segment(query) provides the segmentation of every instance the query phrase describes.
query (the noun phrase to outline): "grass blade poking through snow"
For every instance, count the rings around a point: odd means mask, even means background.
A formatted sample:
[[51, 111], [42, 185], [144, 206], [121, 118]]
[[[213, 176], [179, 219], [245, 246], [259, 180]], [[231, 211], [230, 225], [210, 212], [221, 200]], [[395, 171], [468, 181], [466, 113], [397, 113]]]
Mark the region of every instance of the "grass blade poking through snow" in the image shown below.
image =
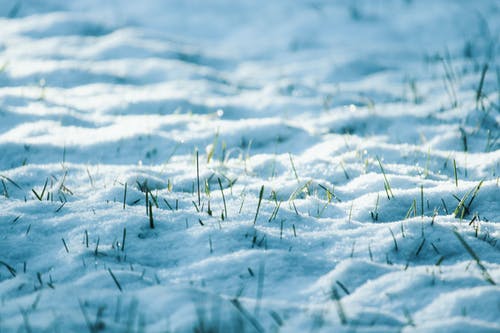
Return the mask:
[[260, 191], [259, 195], [259, 199], [255, 216], [253, 225], [254, 224], [255, 225], [257, 220], [258, 214], [260, 209], [261, 203], [263, 196], [264, 189], [264, 185], [262, 185]]
[[492, 278], [489, 274], [485, 266], [481, 263], [480, 259], [470, 246], [465, 240], [458, 232], [457, 230], [453, 230], [454, 233], [457, 238], [468, 253], [476, 262], [477, 266], [479, 267], [481, 271], [483, 276], [487, 282], [493, 285], [496, 285], [495, 281]]
[[483, 67], [481, 74], [480, 80], [478, 88], [476, 92], [476, 109], [478, 109], [479, 101], [480, 101], [482, 96], [483, 96], [482, 92], [484, 83], [485, 76], [488, 69], [488, 64], [486, 63]]
[[123, 208], [125, 211], [126, 206], [127, 190], [127, 182], [125, 182], [124, 189], [123, 204]]
[[33, 189], [32, 190], [32, 191], [35, 195], [39, 201], [42, 201], [44, 196], [45, 191], [47, 187], [48, 182], [48, 178], [47, 177], [44, 185], [44, 186], [40, 195]]
[[260, 308], [263, 295], [264, 279], [265, 273], [265, 267], [264, 262], [261, 262], [259, 269], [257, 285], [256, 303], [254, 311], [255, 317], [258, 318], [259, 316]]
[[335, 302], [337, 307], [337, 311], [340, 321], [342, 325], [346, 325], [348, 323], [346, 315], [340, 300], [340, 297], [336, 288], [334, 287], [332, 287], [331, 293], [331, 297]]
[[228, 220], [227, 219], [228, 215], [227, 213], [227, 209], [226, 202], [225, 198], [221, 181], [219, 177], [218, 178], [218, 182], [222, 196], [224, 207], [224, 219]]
[[424, 196], [423, 185], [420, 186], [421, 202], [421, 216], [423, 219], [424, 215]]
[[476, 197], [484, 181], [485, 180], [481, 180], [477, 186], [475, 188], [472, 197], [467, 205], [467, 210], [470, 211], [470, 206], [471, 208], [472, 203]]
[[197, 180], [197, 189], [198, 207], [202, 206], [201, 205], [200, 186], [199, 166], [199, 153], [197, 149], [196, 152], [196, 162]]
[[394, 248], [396, 252], [397, 252], [399, 248], [398, 249], [398, 244], [394, 234], [391, 228], [389, 228], [394, 244]]
[[388, 180], [384, 169], [380, 160], [378, 156], [376, 157], [380, 167], [382, 173], [384, 178], [384, 188], [386, 192], [388, 199], [394, 198], [394, 195], [391, 188], [390, 184]]
[[413, 211], [413, 215], [416, 216], [416, 200], [414, 199], [411, 205], [406, 214], [404, 219], [408, 219], [411, 215]]
[[126, 234], [126, 228], [124, 228], [123, 231], [122, 242], [121, 247], [121, 251], [123, 252], [125, 248]]
[[6, 198], [9, 198], [9, 196], [8, 192], [7, 187], [4, 180], [2, 178], [1, 180], [3, 186], [4, 192], [5, 193], [3, 193]]
[[67, 253], [69, 253], [69, 249], [67, 245], [65, 240], [63, 239], [65, 238], [62, 238], [62, 242]]
[[299, 185], [300, 185], [300, 181], [295, 167], [291, 153], [289, 153], [289, 157], [291, 164], [294, 175]]
[[13, 185], [20, 190], [22, 190], [21, 186], [19, 185], [14, 181], [10, 178], [4, 175], [0, 175], [0, 178], [2, 178], [9, 182]]
[[117, 287], [120, 291], [121, 292], [123, 291], [121, 286], [115, 275], [113, 273], [109, 267], [108, 270], [108, 271], [115, 283]]
[[155, 228], [153, 216], [152, 210], [152, 206], [151, 202], [147, 203], [149, 204], [149, 224], [151, 229], [154, 229]]
[[453, 164], [454, 172], [455, 184], [457, 188], [458, 186], [458, 179], [457, 172], [456, 161], [457, 160], [453, 159]]
[[[470, 208], [480, 189], [484, 181], [485, 180], [481, 180], [477, 186], [466, 193], [459, 201], [458, 197], [459, 202], [453, 213], [455, 217], [460, 217], [462, 220], [464, 216], [470, 212]], [[466, 202], [472, 192], [472, 196], [467, 205]]]
[[9, 272], [13, 277], [16, 277], [16, 271], [13, 267], [6, 263], [2, 261], [0, 261], [0, 265], [3, 265]]
[[266, 332], [264, 328], [252, 314], [245, 309], [239, 301], [238, 299], [232, 299], [230, 302], [241, 314], [243, 317], [251, 323], [257, 332], [261, 333]]

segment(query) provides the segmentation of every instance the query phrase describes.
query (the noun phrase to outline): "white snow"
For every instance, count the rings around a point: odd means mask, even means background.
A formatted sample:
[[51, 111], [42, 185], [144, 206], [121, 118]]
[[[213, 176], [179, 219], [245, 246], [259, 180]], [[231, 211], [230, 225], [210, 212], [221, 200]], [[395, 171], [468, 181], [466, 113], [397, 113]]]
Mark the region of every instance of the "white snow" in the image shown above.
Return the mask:
[[499, 183], [500, 161], [500, 5], [495, 1], [408, 0], [360, 1], [222, 1], [124, 1], [2, 0], [0, 14], [0, 332], [444, 332], [500, 332], [500, 196]]

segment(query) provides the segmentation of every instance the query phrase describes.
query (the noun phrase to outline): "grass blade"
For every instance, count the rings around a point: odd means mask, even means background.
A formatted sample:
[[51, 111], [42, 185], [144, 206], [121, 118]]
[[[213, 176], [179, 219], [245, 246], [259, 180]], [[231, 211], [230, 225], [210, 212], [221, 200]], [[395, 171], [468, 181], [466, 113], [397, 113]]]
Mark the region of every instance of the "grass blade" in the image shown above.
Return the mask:
[[111, 270], [112, 269], [108, 268], [108, 271], [111, 276], [117, 287], [120, 291], [121, 292], [123, 292], [122, 288], [119, 282], [114, 274]]
[[226, 202], [225, 198], [221, 181], [219, 177], [218, 178], [218, 182], [222, 196], [224, 207], [224, 214], [226, 220], [228, 218]]
[[262, 185], [260, 191], [259, 195], [259, 199], [257, 208], [253, 224], [255, 225], [257, 220], [258, 214], [260, 209], [261, 203], [263, 196], [264, 189], [264, 185]]
[[496, 285], [495, 281], [492, 278], [489, 274], [486, 268], [481, 262], [479, 257], [465, 240], [458, 232], [457, 230], [453, 230], [454, 234], [471, 257], [475, 260], [477, 265], [480, 269], [483, 275], [483, 276], [487, 282], [493, 285]]

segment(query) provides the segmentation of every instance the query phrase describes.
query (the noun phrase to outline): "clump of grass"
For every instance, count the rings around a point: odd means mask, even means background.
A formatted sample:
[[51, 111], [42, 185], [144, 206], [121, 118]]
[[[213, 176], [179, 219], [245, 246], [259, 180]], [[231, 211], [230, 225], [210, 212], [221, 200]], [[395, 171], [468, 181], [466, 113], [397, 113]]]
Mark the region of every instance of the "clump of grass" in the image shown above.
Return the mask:
[[304, 184], [303, 185], [299, 184], [299, 186], [293, 191], [288, 200], [292, 202], [298, 197], [300, 193], [305, 193], [310, 194], [309, 186], [311, 185], [312, 181], [311, 179]]
[[338, 198], [338, 197], [334, 192], [333, 186], [331, 191], [326, 187], [321, 184], [318, 184], [318, 186], [324, 190], [325, 190], [327, 197], [327, 201], [330, 203], [332, 200], [333, 199], [337, 200], [338, 202], [342, 202], [342, 200]]
[[[464, 195], [460, 200], [457, 196], [453, 195], [459, 202], [453, 213], [455, 217], [460, 217], [461, 220], [465, 216], [470, 213], [470, 208], [478, 193], [484, 181], [485, 180], [481, 180], [475, 187], [466, 193]], [[470, 200], [466, 203], [469, 196], [471, 196]]]

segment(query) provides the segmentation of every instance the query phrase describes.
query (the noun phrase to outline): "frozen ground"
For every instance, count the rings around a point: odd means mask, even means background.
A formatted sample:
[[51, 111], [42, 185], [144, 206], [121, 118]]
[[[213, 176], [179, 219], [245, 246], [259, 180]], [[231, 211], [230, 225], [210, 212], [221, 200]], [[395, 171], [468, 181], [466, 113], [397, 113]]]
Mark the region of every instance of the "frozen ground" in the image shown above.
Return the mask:
[[0, 16], [0, 332], [305, 332], [500, 332], [500, 186], [500, 71], [499, 67], [500, 7], [497, 1], [153, 1], [127, 1], [1, 0]]

